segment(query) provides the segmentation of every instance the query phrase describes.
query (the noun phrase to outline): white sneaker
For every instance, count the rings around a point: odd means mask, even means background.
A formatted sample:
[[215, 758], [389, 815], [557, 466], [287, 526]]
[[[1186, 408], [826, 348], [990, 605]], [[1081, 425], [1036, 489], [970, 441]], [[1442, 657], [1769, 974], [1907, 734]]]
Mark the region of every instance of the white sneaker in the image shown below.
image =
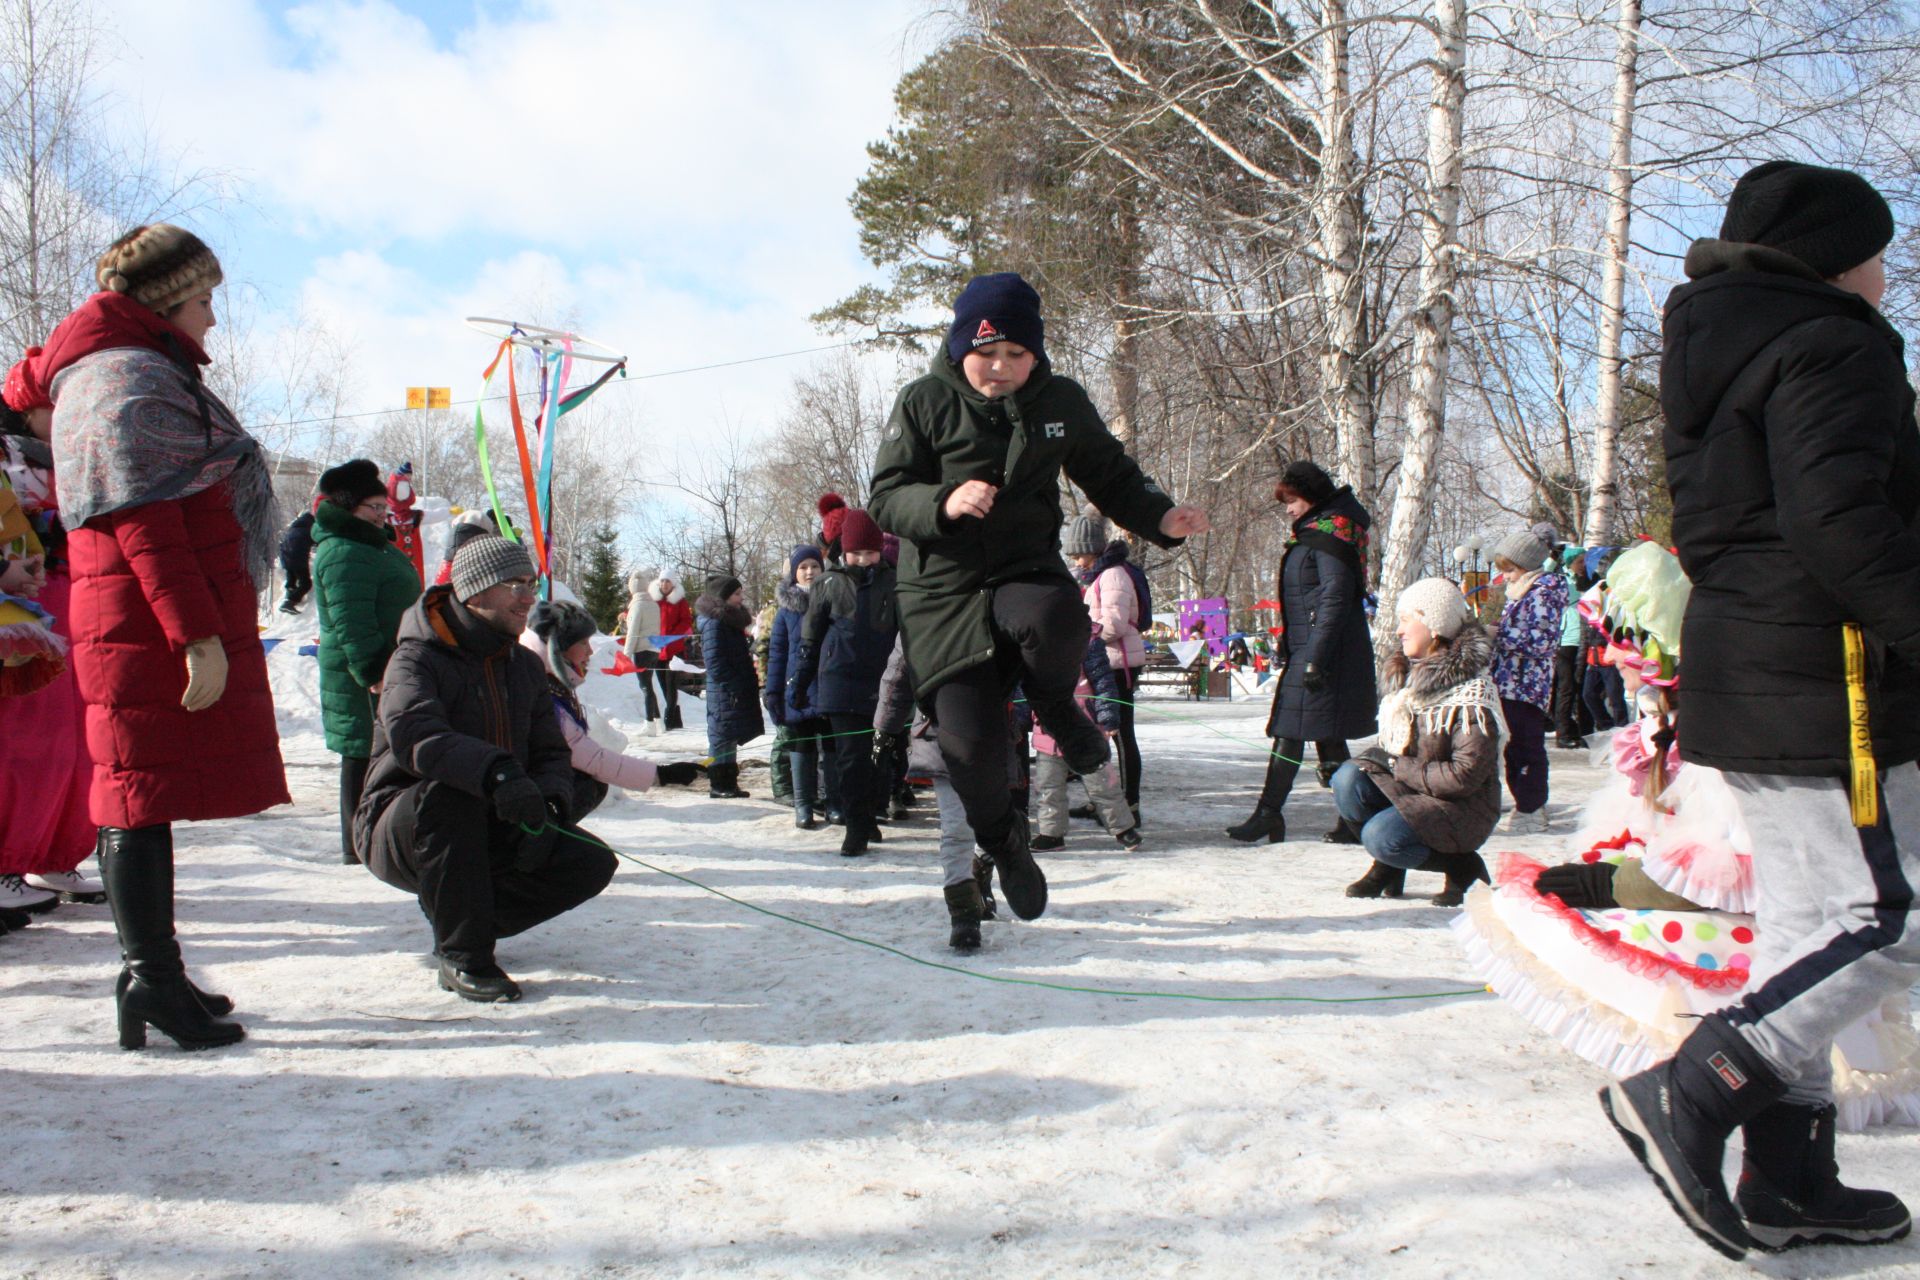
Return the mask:
[[22, 876], [12, 874], [0, 875], [0, 906], [35, 913], [48, 911], [58, 904], [58, 895], [27, 884]]
[[23, 878], [27, 886], [42, 889], [76, 900], [104, 901], [104, 885], [84, 877], [77, 870], [64, 873], [29, 873]]
[[1516, 810], [1509, 813], [1501, 829], [1510, 834], [1544, 834], [1550, 830], [1550, 819], [1547, 811], [1544, 807], [1530, 813], [1523, 813]]

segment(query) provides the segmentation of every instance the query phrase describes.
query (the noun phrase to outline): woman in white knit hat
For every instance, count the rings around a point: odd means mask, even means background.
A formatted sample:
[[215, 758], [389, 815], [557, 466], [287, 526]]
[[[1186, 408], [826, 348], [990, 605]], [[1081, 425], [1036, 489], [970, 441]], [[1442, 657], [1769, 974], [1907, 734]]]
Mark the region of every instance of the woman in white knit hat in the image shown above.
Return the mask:
[[1489, 675], [1494, 643], [1485, 628], [1475, 621], [1457, 583], [1434, 577], [1408, 586], [1397, 599], [1401, 650], [1388, 663], [1383, 681], [1379, 745], [1341, 766], [1332, 781], [1337, 807], [1374, 860], [1369, 872], [1345, 890], [1350, 897], [1399, 897], [1409, 869], [1444, 872], [1446, 888], [1432, 899], [1433, 905], [1458, 906], [1472, 882], [1489, 879], [1478, 850], [1494, 829], [1500, 806], [1499, 757], [1505, 730], [1498, 693]]

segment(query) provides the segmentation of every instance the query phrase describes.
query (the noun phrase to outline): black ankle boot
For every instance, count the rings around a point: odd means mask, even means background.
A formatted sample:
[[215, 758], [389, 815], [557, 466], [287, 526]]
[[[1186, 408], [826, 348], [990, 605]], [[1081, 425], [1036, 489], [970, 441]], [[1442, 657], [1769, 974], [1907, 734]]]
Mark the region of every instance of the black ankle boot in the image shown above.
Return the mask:
[[738, 787], [738, 767], [736, 762], [714, 763], [709, 768], [708, 773], [710, 798], [736, 799], [749, 798], [749, 795]]
[[1032, 920], [1044, 914], [1049, 899], [1045, 875], [1031, 854], [1029, 820], [1026, 813], [1016, 809], [1007, 833], [989, 851], [1000, 875], [1002, 891], [1014, 914], [1024, 920]]
[[1445, 871], [1446, 881], [1442, 891], [1429, 899], [1431, 905], [1442, 907], [1456, 907], [1462, 905], [1466, 892], [1477, 882], [1490, 883], [1490, 876], [1483, 860], [1478, 853], [1438, 855], [1439, 865], [1430, 865], [1422, 869], [1436, 869]]
[[1261, 805], [1256, 807], [1252, 814], [1240, 824], [1227, 828], [1225, 833], [1232, 839], [1245, 843], [1254, 843], [1263, 839], [1270, 843], [1279, 843], [1285, 840], [1286, 826], [1283, 811]]
[[969, 951], [977, 949], [981, 944], [981, 923], [984, 917], [984, 907], [977, 883], [971, 879], [945, 886], [944, 894], [950, 917], [951, 928], [949, 944], [954, 950]]
[[1704, 1018], [1671, 1059], [1601, 1090], [1600, 1103], [1614, 1127], [1690, 1230], [1717, 1251], [1738, 1261], [1754, 1243], [1721, 1177], [1726, 1140], [1733, 1132], [1782, 1099], [1786, 1086], [1760, 1054], [1719, 1015]]
[[186, 978], [174, 929], [173, 902], [173, 852], [170, 828], [164, 824], [135, 829], [105, 828], [101, 832], [100, 865], [126, 968], [115, 990], [121, 1048], [144, 1048], [148, 1026], [159, 1029], [184, 1049], [210, 1048], [234, 1043], [245, 1037], [242, 1026], [213, 1014]]
[[1760, 1248], [1775, 1252], [1810, 1244], [1880, 1244], [1905, 1238], [1911, 1231], [1911, 1215], [1899, 1198], [1890, 1192], [1854, 1189], [1841, 1184], [1835, 1157], [1835, 1107], [1803, 1107], [1782, 1101], [1757, 1114], [1742, 1126], [1744, 1152], [1736, 1199], [1750, 1235]]
[[1399, 898], [1404, 888], [1406, 870], [1375, 861], [1364, 876], [1346, 887], [1345, 896], [1352, 898]]

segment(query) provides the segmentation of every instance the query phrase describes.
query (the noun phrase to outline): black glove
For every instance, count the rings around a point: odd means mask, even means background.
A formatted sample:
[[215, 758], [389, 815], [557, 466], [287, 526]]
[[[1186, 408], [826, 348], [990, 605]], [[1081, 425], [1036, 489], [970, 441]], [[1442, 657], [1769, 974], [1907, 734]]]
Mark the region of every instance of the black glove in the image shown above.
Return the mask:
[[555, 796], [549, 795], [544, 798], [549, 814], [548, 821], [550, 825], [563, 826], [570, 825], [572, 796]]
[[1556, 895], [1566, 906], [1584, 909], [1609, 909], [1618, 905], [1613, 892], [1613, 881], [1618, 869], [1616, 864], [1605, 862], [1563, 864], [1547, 868], [1540, 873], [1534, 885], [1539, 893]]
[[495, 813], [501, 822], [532, 827], [546, 823], [548, 815], [546, 801], [538, 786], [516, 763], [509, 762], [495, 767], [489, 778], [488, 793]]
[[1302, 683], [1305, 689], [1310, 692], [1319, 692], [1325, 689], [1327, 685], [1327, 678], [1325, 672], [1314, 663], [1308, 662], [1303, 666]]
[[688, 762], [674, 762], [657, 765], [657, 778], [660, 783], [679, 786], [691, 785], [698, 780], [699, 770], [696, 764]]
[[885, 776], [890, 787], [892, 779], [892, 772], [905, 751], [907, 735], [903, 732], [891, 733], [876, 731], [874, 735], [873, 760], [877, 771]]

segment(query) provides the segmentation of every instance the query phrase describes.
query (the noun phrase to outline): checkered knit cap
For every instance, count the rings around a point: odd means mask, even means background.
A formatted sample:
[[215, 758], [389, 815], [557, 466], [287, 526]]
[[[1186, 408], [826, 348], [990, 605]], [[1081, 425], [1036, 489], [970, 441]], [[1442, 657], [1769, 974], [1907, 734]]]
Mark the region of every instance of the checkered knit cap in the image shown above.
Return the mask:
[[515, 578], [536, 576], [536, 567], [526, 549], [519, 544], [495, 535], [479, 535], [465, 542], [454, 555], [451, 577], [454, 598], [463, 603], [495, 585]]

